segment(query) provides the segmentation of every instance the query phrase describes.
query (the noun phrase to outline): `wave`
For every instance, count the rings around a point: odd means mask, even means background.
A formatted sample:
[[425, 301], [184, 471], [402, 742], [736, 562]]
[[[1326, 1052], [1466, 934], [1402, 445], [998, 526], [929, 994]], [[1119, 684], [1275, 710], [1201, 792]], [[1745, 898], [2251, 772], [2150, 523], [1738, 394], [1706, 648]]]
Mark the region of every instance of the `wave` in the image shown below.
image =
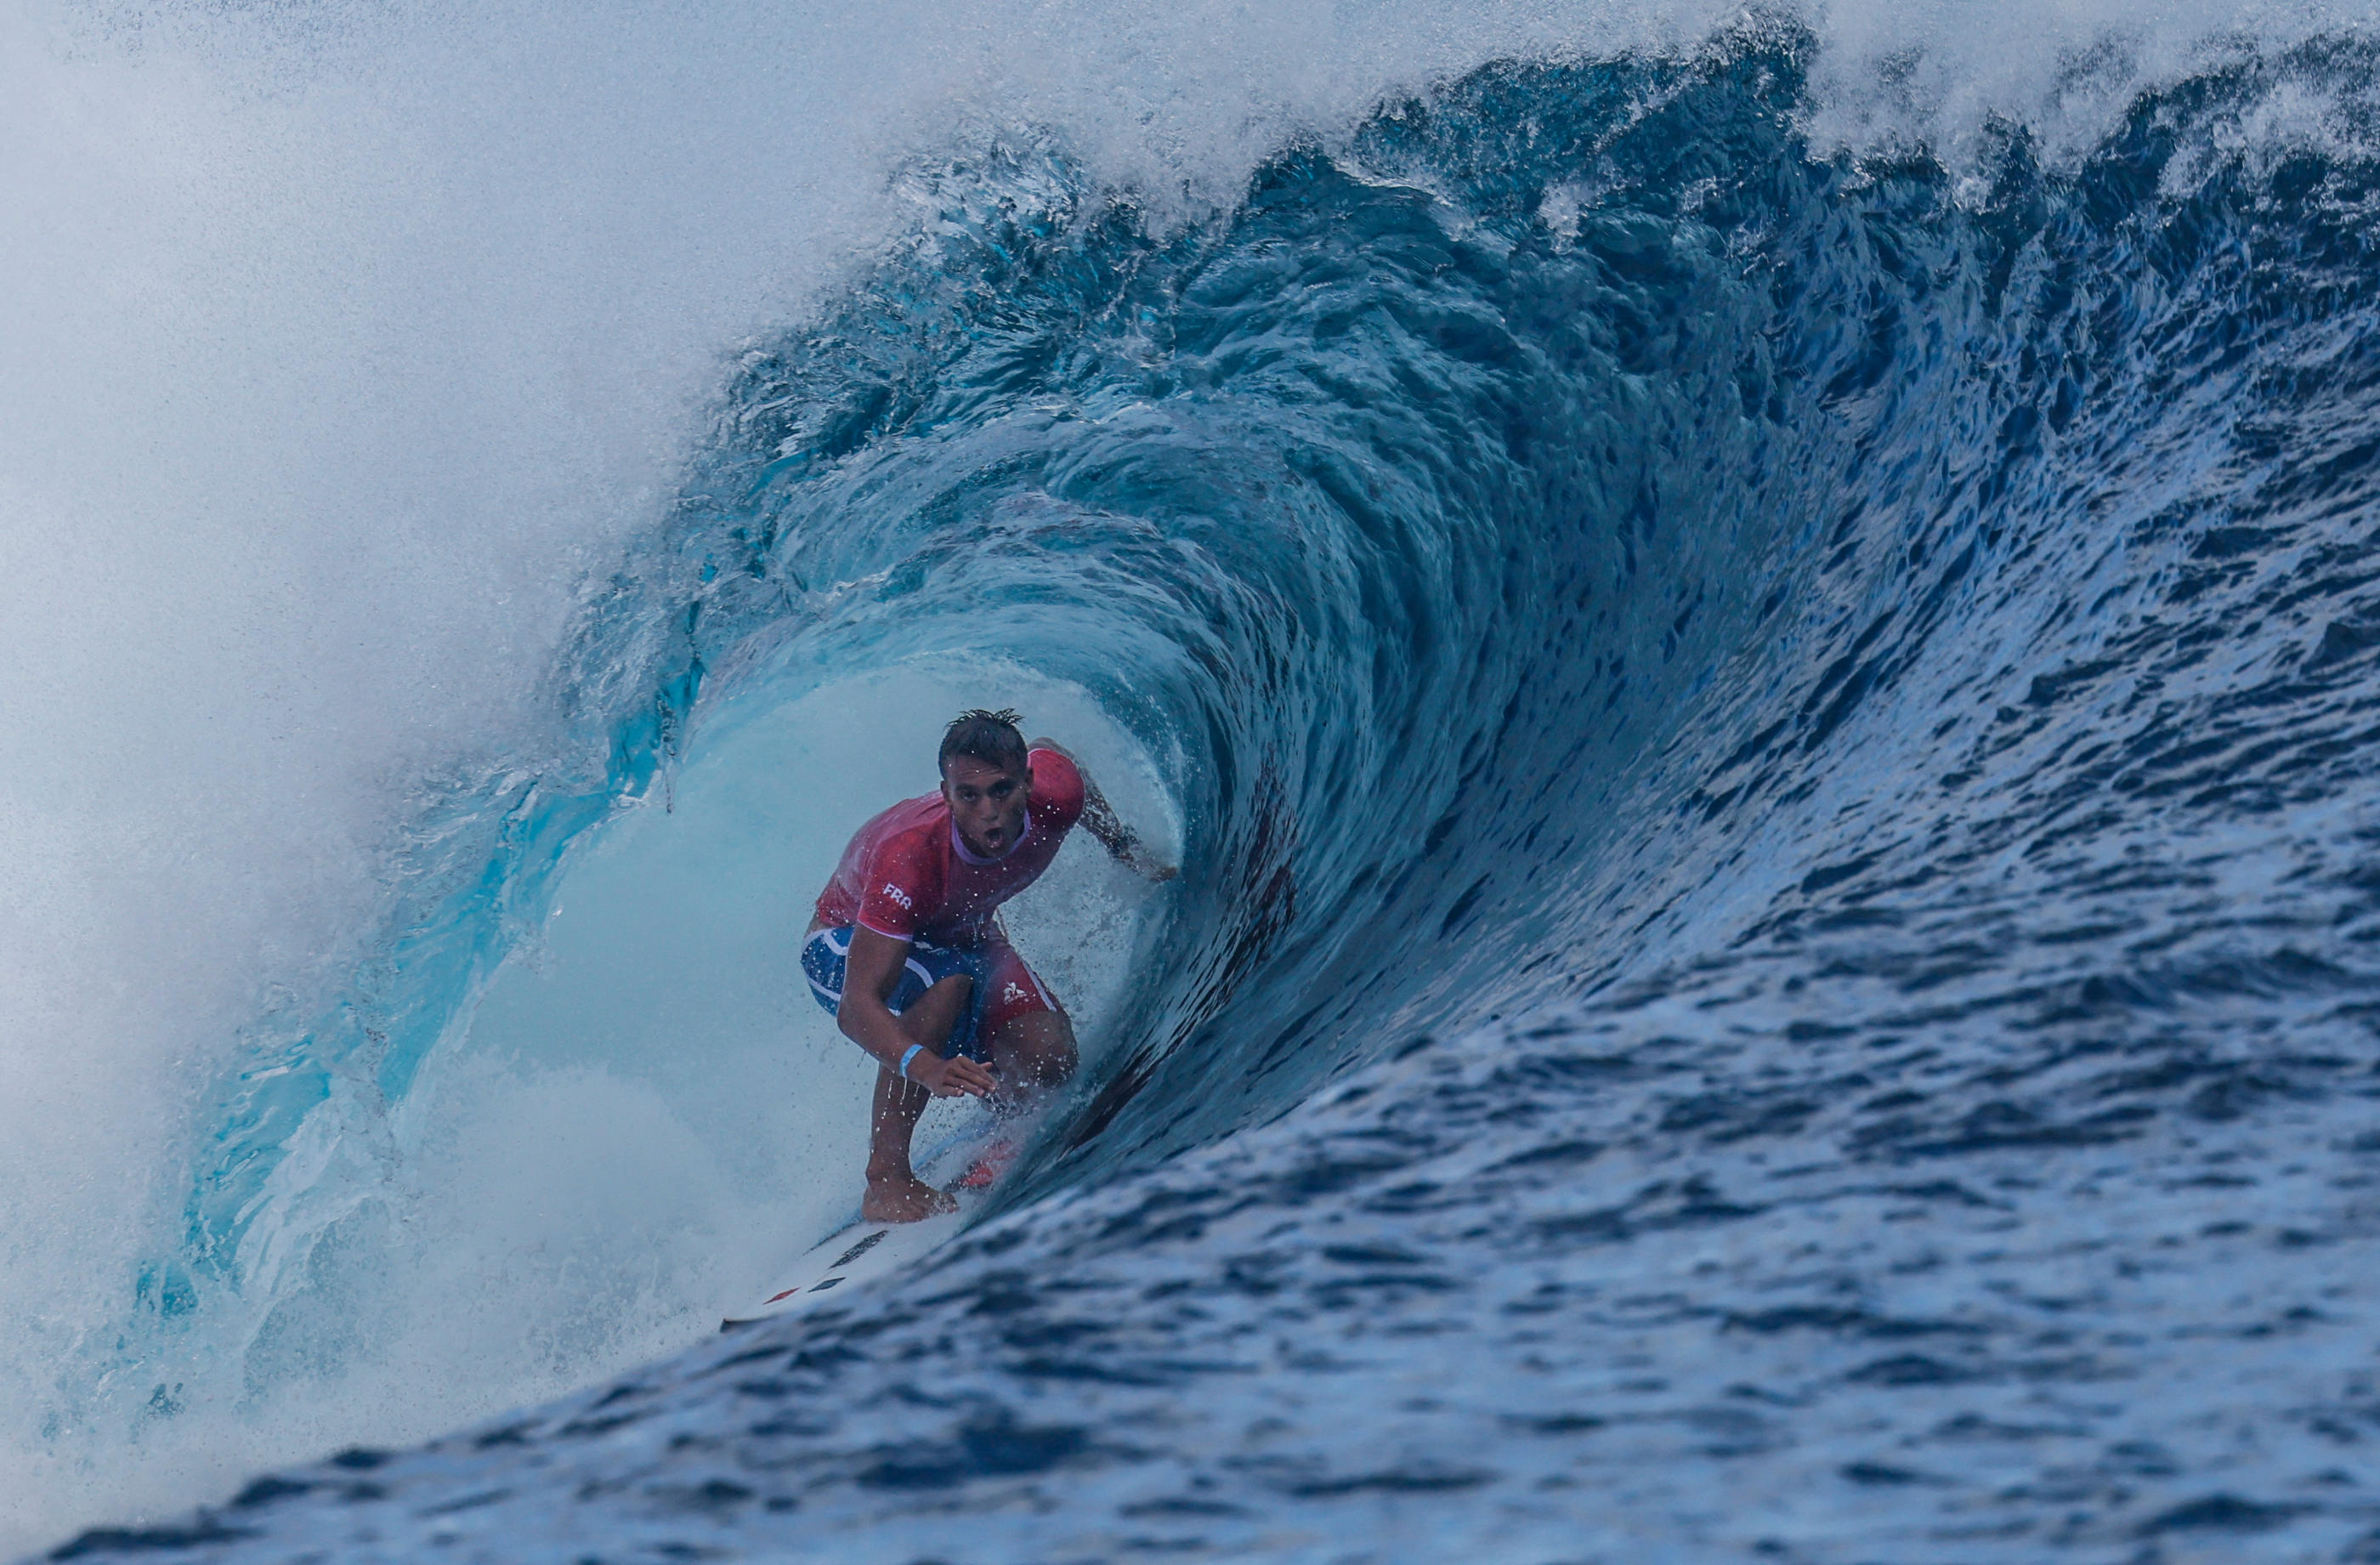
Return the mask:
[[[898, 649], [1001, 653], [1089, 691], [1169, 764], [1197, 866], [1104, 1087], [1068, 1140], [1087, 1178], [1281, 1110], [1323, 1075], [1431, 1030], [1603, 987], [1680, 935], [1708, 941], [1716, 882], [1831, 895], [1878, 878], [1896, 843], [1811, 819], [1804, 801], [1871, 788], [1864, 814], [1979, 834], [2011, 760], [2048, 756], [2095, 695], [2155, 680], [2169, 710], [2100, 768], [2087, 837], [2106, 843], [2168, 750], [2192, 751], [2219, 817], [2253, 790], [2181, 704], [2247, 705], [2233, 670], [2198, 674], [2204, 627], [2274, 598], [2329, 641], [2268, 643], [2298, 710], [2353, 683], [2355, 576], [2319, 569], [2284, 591], [2268, 581], [2285, 536], [2326, 559], [2355, 546], [2315, 520], [2355, 516], [2367, 496], [2368, 387], [2356, 372], [2369, 176], [2362, 159], [2235, 146], [2228, 131], [2284, 90], [2348, 104], [2370, 79], [2364, 45], [2325, 42], [2149, 93], [2079, 169], [2047, 171], [2012, 130], [1979, 200], [1926, 162], [1811, 161], [1794, 132], [1806, 41], [1752, 33], [1697, 59], [1497, 68], [1379, 115], [1343, 146], [1283, 154], [1227, 214], [1170, 235], [1084, 181], [1050, 144], [999, 145], [916, 177], [932, 237], [820, 326], [747, 359], [703, 472], [589, 637], [590, 661], [611, 669], [630, 636], [684, 637], [624, 756], [661, 749], [707, 673], [765, 635], [831, 668]], [[2014, 676], [2029, 682], [2010, 710], [1961, 698]], [[2000, 831], [2039, 833], [2054, 817], [2012, 804]], [[1789, 811], [1805, 830], [1755, 848]]]
[[[1662, 1144], [1825, 1145], [1869, 1159], [2113, 1143], [2187, 1088], [2210, 1116], [2336, 1086], [2361, 1046], [2368, 712], [2379, 621], [2367, 570], [2380, 420], [2374, 380], [2372, 47], [2353, 35], [2237, 55], [2126, 100], [2102, 136], [2070, 157], [2010, 121], [1990, 124], [1958, 169], [1924, 153], [1813, 150], [1810, 35], [1761, 21], [1693, 54], [1501, 63], [1278, 152], [1230, 205], [1190, 216], [1101, 181], [1056, 133], [983, 133], [903, 177], [914, 237], [872, 258], [832, 310], [741, 358], [677, 502], [592, 601], [545, 697], [575, 762], [448, 776], [393, 856], [391, 931], [328, 1014], [262, 1023], [214, 1110], [180, 1254], [153, 1267], [103, 1370], [155, 1417], [181, 1400], [143, 1372], [200, 1321], [247, 1370], [346, 1350], [261, 1348], [403, 1203], [407, 1099], [458, 1052], [502, 964], [543, 939], [561, 892], [621, 819], [662, 807], [733, 722], [897, 667], [958, 668], [1081, 694], [1181, 825], [1184, 880], [1133, 921], [1082, 1092], [1007, 1188], [1006, 1208], [1117, 1188], [1309, 1101], [1322, 1084], [1532, 1018], [1662, 1016], [1615, 1081], [1675, 1043], [1706, 1087], [1655, 1105]], [[1961, 1078], [1851, 1124], [1827, 1118], [1854, 1066], [1928, 1035]], [[2067, 1113], [2058, 1073], [2099, 1036], [2151, 1053], [2141, 1084]], [[1395, 1143], [1419, 1099], [1387, 1090], [1348, 1134]], [[1560, 1121], [1560, 1086], [1503, 1079], [1515, 1122]], [[1295, 1207], [1338, 1191], [1327, 1171], [1248, 1199]], [[2197, 1011], [2248, 1027], [2246, 1042], [2211, 1043]]]

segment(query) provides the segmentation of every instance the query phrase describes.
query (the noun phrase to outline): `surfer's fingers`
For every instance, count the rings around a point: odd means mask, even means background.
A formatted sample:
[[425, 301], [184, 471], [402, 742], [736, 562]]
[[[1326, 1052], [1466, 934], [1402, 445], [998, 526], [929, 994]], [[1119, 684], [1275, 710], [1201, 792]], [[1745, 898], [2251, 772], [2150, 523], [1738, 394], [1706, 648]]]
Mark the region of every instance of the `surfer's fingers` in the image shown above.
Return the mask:
[[961, 1057], [951, 1061], [946, 1064], [943, 1074], [943, 1084], [954, 1091], [980, 1097], [990, 1094], [995, 1085], [991, 1074], [978, 1062]]

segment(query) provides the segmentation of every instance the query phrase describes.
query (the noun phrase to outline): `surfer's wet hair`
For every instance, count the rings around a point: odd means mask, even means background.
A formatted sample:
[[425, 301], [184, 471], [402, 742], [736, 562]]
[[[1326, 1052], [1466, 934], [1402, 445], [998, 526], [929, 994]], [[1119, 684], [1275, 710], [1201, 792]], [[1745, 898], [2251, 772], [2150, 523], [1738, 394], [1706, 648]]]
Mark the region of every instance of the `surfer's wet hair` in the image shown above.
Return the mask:
[[1012, 710], [989, 710], [978, 709], [964, 711], [947, 726], [939, 750], [938, 766], [945, 774], [951, 759], [963, 756], [1006, 770], [1024, 771], [1027, 764], [1026, 746], [1019, 727], [1019, 714]]

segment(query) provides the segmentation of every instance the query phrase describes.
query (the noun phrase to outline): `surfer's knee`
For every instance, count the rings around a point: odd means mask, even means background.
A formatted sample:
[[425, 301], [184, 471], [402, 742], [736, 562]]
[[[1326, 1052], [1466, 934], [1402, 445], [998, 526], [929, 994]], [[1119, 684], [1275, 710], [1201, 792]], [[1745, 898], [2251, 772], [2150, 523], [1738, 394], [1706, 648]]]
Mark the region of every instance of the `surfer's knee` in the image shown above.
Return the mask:
[[995, 1051], [1002, 1057], [1003, 1068], [1023, 1085], [1050, 1087], [1069, 1079], [1078, 1065], [1078, 1053], [1071, 1024], [1062, 1013], [1041, 1012], [1016, 1018], [1004, 1028], [995, 1044]]

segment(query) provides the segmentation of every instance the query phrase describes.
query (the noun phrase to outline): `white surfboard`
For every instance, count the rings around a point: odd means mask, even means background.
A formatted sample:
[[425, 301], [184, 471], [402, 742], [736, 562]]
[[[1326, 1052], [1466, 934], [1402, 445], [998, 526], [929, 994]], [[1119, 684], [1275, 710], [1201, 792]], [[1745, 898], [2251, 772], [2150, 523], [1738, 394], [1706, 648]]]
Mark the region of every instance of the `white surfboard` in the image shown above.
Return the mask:
[[[721, 1330], [809, 1311], [831, 1302], [839, 1304], [874, 1280], [906, 1269], [956, 1236], [984, 1193], [979, 1189], [955, 1188], [959, 1209], [911, 1223], [868, 1222], [854, 1214], [851, 1219], [816, 1243], [780, 1272], [778, 1280], [755, 1305], [728, 1315], [722, 1320]], [[953, 1136], [916, 1163], [925, 1182], [950, 1188], [971, 1169], [998, 1135], [987, 1121]]]
[[781, 1285], [751, 1309], [722, 1318], [721, 1328], [724, 1330], [785, 1316], [804, 1313], [832, 1300], [839, 1304], [871, 1280], [905, 1268], [938, 1248], [956, 1234], [964, 1221], [964, 1212], [954, 1211], [911, 1223], [855, 1223], [837, 1230], [807, 1252], [781, 1279]]

